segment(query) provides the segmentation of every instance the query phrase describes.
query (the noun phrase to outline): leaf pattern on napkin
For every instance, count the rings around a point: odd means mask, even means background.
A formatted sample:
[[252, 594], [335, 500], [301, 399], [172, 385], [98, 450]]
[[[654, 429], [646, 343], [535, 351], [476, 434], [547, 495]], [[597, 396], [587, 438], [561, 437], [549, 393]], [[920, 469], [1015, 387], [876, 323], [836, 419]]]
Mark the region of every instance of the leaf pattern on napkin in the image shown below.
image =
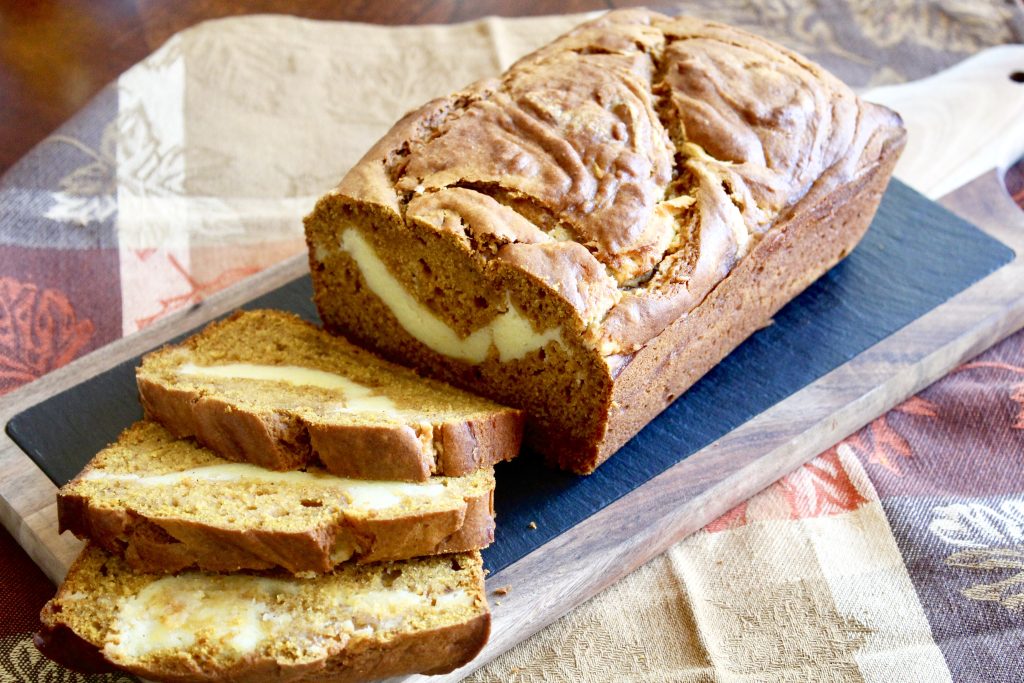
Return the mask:
[[110, 219], [117, 211], [117, 195], [119, 186], [135, 196], [179, 196], [184, 194], [184, 148], [180, 145], [162, 145], [155, 135], [153, 125], [143, 107], [139, 105], [120, 112], [117, 118], [104, 128], [98, 150], [78, 139], [61, 134], [51, 136], [44, 141], [49, 144], [63, 144], [73, 147], [83, 154], [87, 161], [63, 177], [58, 183], [60, 190], [50, 194], [53, 204], [43, 215], [54, 221], [82, 226]]
[[907, 439], [889, 422], [895, 414], [932, 418], [937, 417], [937, 405], [916, 395], [874, 420], [867, 426], [847, 439], [844, 443], [857, 455], [866, 460], [868, 464], [879, 465], [896, 476], [904, 476], [900, 465], [900, 460], [913, 457], [913, 448]]
[[[448, 94], [454, 88], [463, 87], [480, 78], [481, 73], [496, 75], [500, 70], [496, 60], [490, 70], [478, 63], [454, 63], [431, 46], [422, 44], [412, 44], [401, 50], [382, 55], [371, 77], [379, 86], [360, 93], [359, 106], [355, 107], [351, 89], [341, 87], [327, 88], [324, 104], [326, 113], [337, 121], [349, 124], [354, 121], [377, 122], [383, 117], [390, 123], [401, 113], [420, 106], [433, 98]], [[361, 82], [367, 78], [366, 64], [353, 62], [343, 54], [331, 59], [329, 70], [335, 83]]]
[[0, 280], [0, 394], [5, 393], [24, 383], [62, 366], [74, 359], [88, 342], [95, 330], [91, 319], [79, 320], [72, 305], [63, 293], [53, 289], [41, 289], [34, 285], [3, 276]]
[[800, 53], [809, 54], [820, 52], [841, 56], [858, 64], [869, 61], [849, 51], [842, 45], [837, 37], [835, 27], [828, 17], [822, 14], [818, 6], [805, 0], [765, 0], [755, 3], [731, 0], [716, 5], [713, 18], [717, 21], [746, 29], [782, 44]]
[[184, 158], [185, 153], [183, 145], [162, 143], [158, 138], [148, 114], [143, 105], [139, 104], [121, 112], [116, 123], [117, 183], [136, 196], [175, 196], [184, 194], [185, 169]]
[[64, 144], [75, 148], [89, 160], [63, 177], [58, 183], [60, 190], [51, 194], [54, 204], [44, 213], [45, 217], [58, 222], [84, 226], [94, 222], [100, 223], [109, 219], [117, 211], [116, 192], [116, 125], [112, 122], [104, 128], [99, 149], [93, 149], [82, 141], [68, 135], [58, 134], [49, 137], [43, 142], [49, 144]]
[[1010, 28], [1012, 13], [1010, 3], [989, 3], [970, 0], [951, 0], [941, 4], [911, 0], [892, 0], [882, 3], [872, 0], [849, 0], [851, 13], [864, 37], [880, 47], [893, 47], [909, 41], [932, 49], [962, 52], [974, 52], [994, 42], [1013, 42], [1013, 36]]
[[995, 547], [1024, 545], [1024, 500], [1004, 500], [996, 504], [990, 504], [978, 502], [962, 503], [953, 503], [933, 508], [929, 531], [943, 541], [956, 547], [962, 548], [981, 549]]
[[860, 678], [853, 654], [863, 649], [868, 639], [874, 632], [870, 625], [838, 609], [825, 581], [817, 576], [751, 590], [744, 597], [734, 593], [729, 601], [710, 598], [708, 603], [731, 615], [718, 635], [717, 645], [734, 665], [728, 672], [737, 676], [732, 680], [770, 681], [801, 680], [785, 676], [807, 662], [826, 661], [831, 663], [832, 680], [856, 680]]
[[747, 516], [748, 506], [748, 501], [744, 501], [705, 526], [703, 530], [708, 533], [716, 533], [738, 528], [746, 525], [749, 521]]
[[[176, 295], [159, 299], [159, 310], [152, 314], [136, 320], [137, 329], [142, 329], [172, 312], [192, 304], [196, 304], [212, 294], [234, 283], [258, 272], [260, 268], [256, 266], [232, 268], [223, 271], [215, 278], [202, 281], [192, 275], [173, 254], [167, 254], [166, 258], [172, 270], [180, 274], [183, 284], [183, 290]], [[143, 259], [147, 258], [140, 253]], [[139, 250], [145, 252], [151, 250]]]
[[800, 519], [838, 514], [855, 510], [869, 500], [860, 492], [841, 461], [836, 447], [834, 447], [803, 467], [780, 480], [776, 485], [780, 487], [782, 494], [789, 504], [791, 519]]
[[1005, 500], [993, 505], [982, 503], [958, 503], [934, 508], [929, 530], [943, 541], [961, 549], [948, 556], [945, 561], [947, 566], [970, 571], [969, 580], [976, 581], [980, 572], [984, 581], [979, 581], [961, 590], [962, 595], [971, 600], [996, 603], [1010, 610], [1024, 610], [1024, 500]]
[[225, 22], [218, 25], [216, 32], [200, 26], [189, 32], [186, 39], [188, 64], [188, 77], [220, 91], [242, 110], [273, 116], [278, 113], [285, 99], [289, 96], [288, 83], [296, 77], [299, 55], [309, 50], [298, 40], [276, 45], [271, 49], [259, 41], [252, 41], [251, 30], [238, 22]]
[[1016, 572], [1008, 577], [987, 583], [978, 583], [962, 590], [962, 594], [969, 599], [988, 602], [995, 602], [1010, 610], [1024, 610], [1024, 546], [964, 550], [956, 553], [946, 558], [946, 564], [953, 567], [990, 573], [1011, 571]]
[[863, 475], [862, 471], [857, 475], [852, 475], [848, 467], [862, 469], [852, 454], [843, 454], [842, 444], [832, 448], [770, 486], [753, 498], [738, 505], [703, 528], [706, 533], [715, 533], [738, 528], [753, 522], [768, 520], [794, 520], [830, 516], [854, 511], [870, 501], [858, 485], [856, 479]]

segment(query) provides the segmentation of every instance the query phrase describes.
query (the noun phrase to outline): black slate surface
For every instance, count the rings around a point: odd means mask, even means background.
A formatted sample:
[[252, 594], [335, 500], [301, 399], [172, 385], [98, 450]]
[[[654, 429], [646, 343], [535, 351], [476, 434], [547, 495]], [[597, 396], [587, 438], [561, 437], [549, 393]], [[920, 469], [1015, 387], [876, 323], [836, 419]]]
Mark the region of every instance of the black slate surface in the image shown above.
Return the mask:
[[[776, 315], [774, 324], [756, 333], [588, 478], [545, 469], [530, 453], [497, 467], [497, 541], [484, 552], [486, 565], [496, 572], [865, 350], [1013, 259], [1012, 250], [895, 180], [887, 191], [873, 225], [859, 247], [845, 260]], [[134, 386], [134, 359], [20, 413], [7, 424], [8, 433], [58, 486], [72, 478], [101, 447], [114, 440], [121, 430], [142, 416]], [[309, 277], [301, 278], [244, 306], [283, 308], [316, 321]]]

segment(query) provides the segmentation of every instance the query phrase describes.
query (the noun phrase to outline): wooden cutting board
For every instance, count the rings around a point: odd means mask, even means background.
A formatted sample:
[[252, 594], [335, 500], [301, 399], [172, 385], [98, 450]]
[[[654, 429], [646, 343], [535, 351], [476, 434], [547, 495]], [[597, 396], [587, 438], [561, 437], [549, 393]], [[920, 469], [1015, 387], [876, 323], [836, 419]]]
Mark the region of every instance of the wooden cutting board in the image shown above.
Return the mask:
[[[869, 236], [850, 258], [800, 297], [648, 427], [592, 477], [580, 478], [549, 471], [527, 456], [498, 469], [498, 540], [484, 555], [492, 573], [489, 586], [515, 586], [495, 609], [493, 637], [482, 656], [449, 679], [463, 676], [538, 629], [970, 357], [1024, 325], [1024, 245], [1024, 217], [1005, 195], [998, 167], [1024, 148], [1024, 87], [1009, 80], [1008, 73], [1024, 66], [1024, 48], [999, 48], [930, 80], [873, 92], [870, 97], [896, 106], [906, 117], [912, 140], [901, 166], [904, 178], [933, 193], [979, 163], [989, 171], [944, 201], [982, 229], [976, 229], [899, 183], [892, 184]], [[131, 374], [138, 355], [240, 305], [276, 306], [314, 317], [303, 258], [282, 265], [141, 333], [106, 347], [6, 397], [0, 416], [8, 428], [0, 440], [0, 517], [50, 577], [60, 579], [80, 545], [56, 534], [55, 486], [75, 474], [94, 452], [139, 415]], [[972, 110], [956, 114], [965, 101]]]

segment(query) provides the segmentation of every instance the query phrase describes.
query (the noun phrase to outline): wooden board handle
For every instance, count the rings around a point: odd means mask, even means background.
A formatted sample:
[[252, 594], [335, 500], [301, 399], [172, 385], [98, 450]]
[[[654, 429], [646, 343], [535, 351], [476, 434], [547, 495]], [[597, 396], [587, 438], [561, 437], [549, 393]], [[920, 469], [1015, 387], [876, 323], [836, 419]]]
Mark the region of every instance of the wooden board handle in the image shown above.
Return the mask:
[[895, 171], [895, 176], [932, 199], [941, 197], [995, 168], [1001, 172], [1024, 155], [1024, 83], [1014, 79], [1024, 79], [1024, 45], [1008, 45], [988, 49], [947, 70], [928, 78], [900, 85], [875, 88], [864, 93], [863, 98], [888, 106], [901, 114], [908, 129], [908, 144]]
[[1015, 251], [1019, 261], [1024, 255], [1024, 213], [1009, 195], [1006, 189], [1002, 174], [998, 169], [993, 169], [940, 198], [939, 203], [995, 237]]

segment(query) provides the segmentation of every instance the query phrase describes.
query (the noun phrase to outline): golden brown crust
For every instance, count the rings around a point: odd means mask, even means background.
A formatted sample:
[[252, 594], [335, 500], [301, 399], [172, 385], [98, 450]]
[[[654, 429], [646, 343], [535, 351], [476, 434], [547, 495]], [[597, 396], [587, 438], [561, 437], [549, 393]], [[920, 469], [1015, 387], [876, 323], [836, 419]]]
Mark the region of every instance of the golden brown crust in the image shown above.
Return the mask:
[[305, 532], [241, 532], [209, 525], [170, 519], [151, 520], [127, 511], [91, 507], [88, 500], [75, 496], [58, 496], [58, 513], [61, 531], [69, 531], [79, 538], [92, 540], [109, 552], [122, 555], [136, 571], [152, 573], [174, 573], [188, 569], [226, 572], [244, 570], [263, 570], [278, 567], [294, 573], [327, 572], [336, 565], [330, 554], [336, 545], [356, 547], [356, 551], [350, 560], [361, 563], [388, 561], [482, 549], [490, 545], [494, 540], [493, 493], [467, 499], [465, 510], [448, 510], [395, 519], [368, 519]]
[[[740, 30], [687, 17], [670, 18], [640, 10], [611, 12], [519, 61], [498, 80], [476, 84], [410, 114], [362, 160], [336, 190], [323, 198], [306, 222], [315, 297], [325, 326], [391, 358], [528, 412], [526, 443], [564, 467], [587, 474], [682, 391], [857, 243], [867, 226], [905, 137], [898, 115], [860, 100], [844, 84], [801, 56]], [[355, 229], [406, 292], [464, 339], [506, 316], [510, 304], [529, 320], [535, 334], [557, 329], [562, 338], [507, 362], [493, 352], [483, 360], [466, 360], [416, 335], [374, 288], [343, 236]], [[752, 283], [746, 272], [757, 272], [756, 287], [772, 294], [744, 311], [717, 304]], [[829, 220], [840, 214], [844, 231], [817, 230], [804, 223]], [[627, 396], [632, 385], [659, 385], [659, 397]], [[659, 359], [672, 356], [672, 372], [658, 377]], [[771, 246], [784, 237], [786, 250]]]
[[140, 374], [137, 379], [140, 400], [146, 418], [161, 423], [178, 438], [193, 437], [205, 446], [229, 459], [249, 462], [269, 469], [290, 470], [301, 468], [313, 462], [312, 453], [305, 439], [295, 438], [295, 426], [269, 415], [261, 415], [237, 409], [229, 402], [216, 396], [201, 395], [173, 384], [162, 382]]
[[[464, 552], [468, 550], [481, 549], [493, 542], [495, 525], [494, 493], [492, 489], [489, 496], [481, 496], [468, 500], [466, 512], [461, 525], [456, 532], [442, 541], [437, 547], [437, 553], [442, 554]], [[486, 543], [479, 545], [481, 539], [486, 539]]]
[[[423, 445], [414, 430], [408, 425], [365, 425], [312, 425], [307, 428], [310, 446], [325, 469], [340, 476], [363, 479], [398, 479], [414, 481], [428, 481], [436, 464], [436, 456], [424, 457]], [[477, 468], [460, 469], [458, 472], [440, 468], [436, 468], [447, 475], [457, 476]], [[463, 458], [471, 454], [462, 453]]]
[[[524, 417], [518, 410], [500, 406], [439, 384], [425, 381], [410, 371], [382, 361], [340, 339], [333, 337], [291, 314], [275, 311], [238, 312], [224, 321], [216, 322], [182, 344], [163, 348], [146, 356], [136, 374], [139, 394], [146, 418], [162, 423], [178, 437], [192, 437], [230, 460], [250, 462], [269, 469], [291, 470], [319, 464], [338, 476], [367, 479], [425, 481], [433, 475], [460, 476], [514, 457], [520, 449]], [[253, 329], [267, 336], [277, 332], [282, 343], [289, 335], [336, 363], [348, 357], [347, 363], [366, 372], [368, 367], [385, 392], [389, 383], [401, 383], [407, 393], [411, 384], [422, 394], [423, 411], [418, 422], [350, 420], [293, 409], [273, 402], [271, 392], [260, 406], [255, 401], [182, 382], [172, 371], [185, 357], [202, 356], [212, 344], [238, 333], [238, 356], [255, 363], [260, 351], [245, 354]], [[418, 431], [426, 427], [443, 437], [443, 443], [421, 437]], [[457, 433], [473, 434], [476, 438], [450, 438]], [[218, 347], [218, 358], [226, 354]]]

